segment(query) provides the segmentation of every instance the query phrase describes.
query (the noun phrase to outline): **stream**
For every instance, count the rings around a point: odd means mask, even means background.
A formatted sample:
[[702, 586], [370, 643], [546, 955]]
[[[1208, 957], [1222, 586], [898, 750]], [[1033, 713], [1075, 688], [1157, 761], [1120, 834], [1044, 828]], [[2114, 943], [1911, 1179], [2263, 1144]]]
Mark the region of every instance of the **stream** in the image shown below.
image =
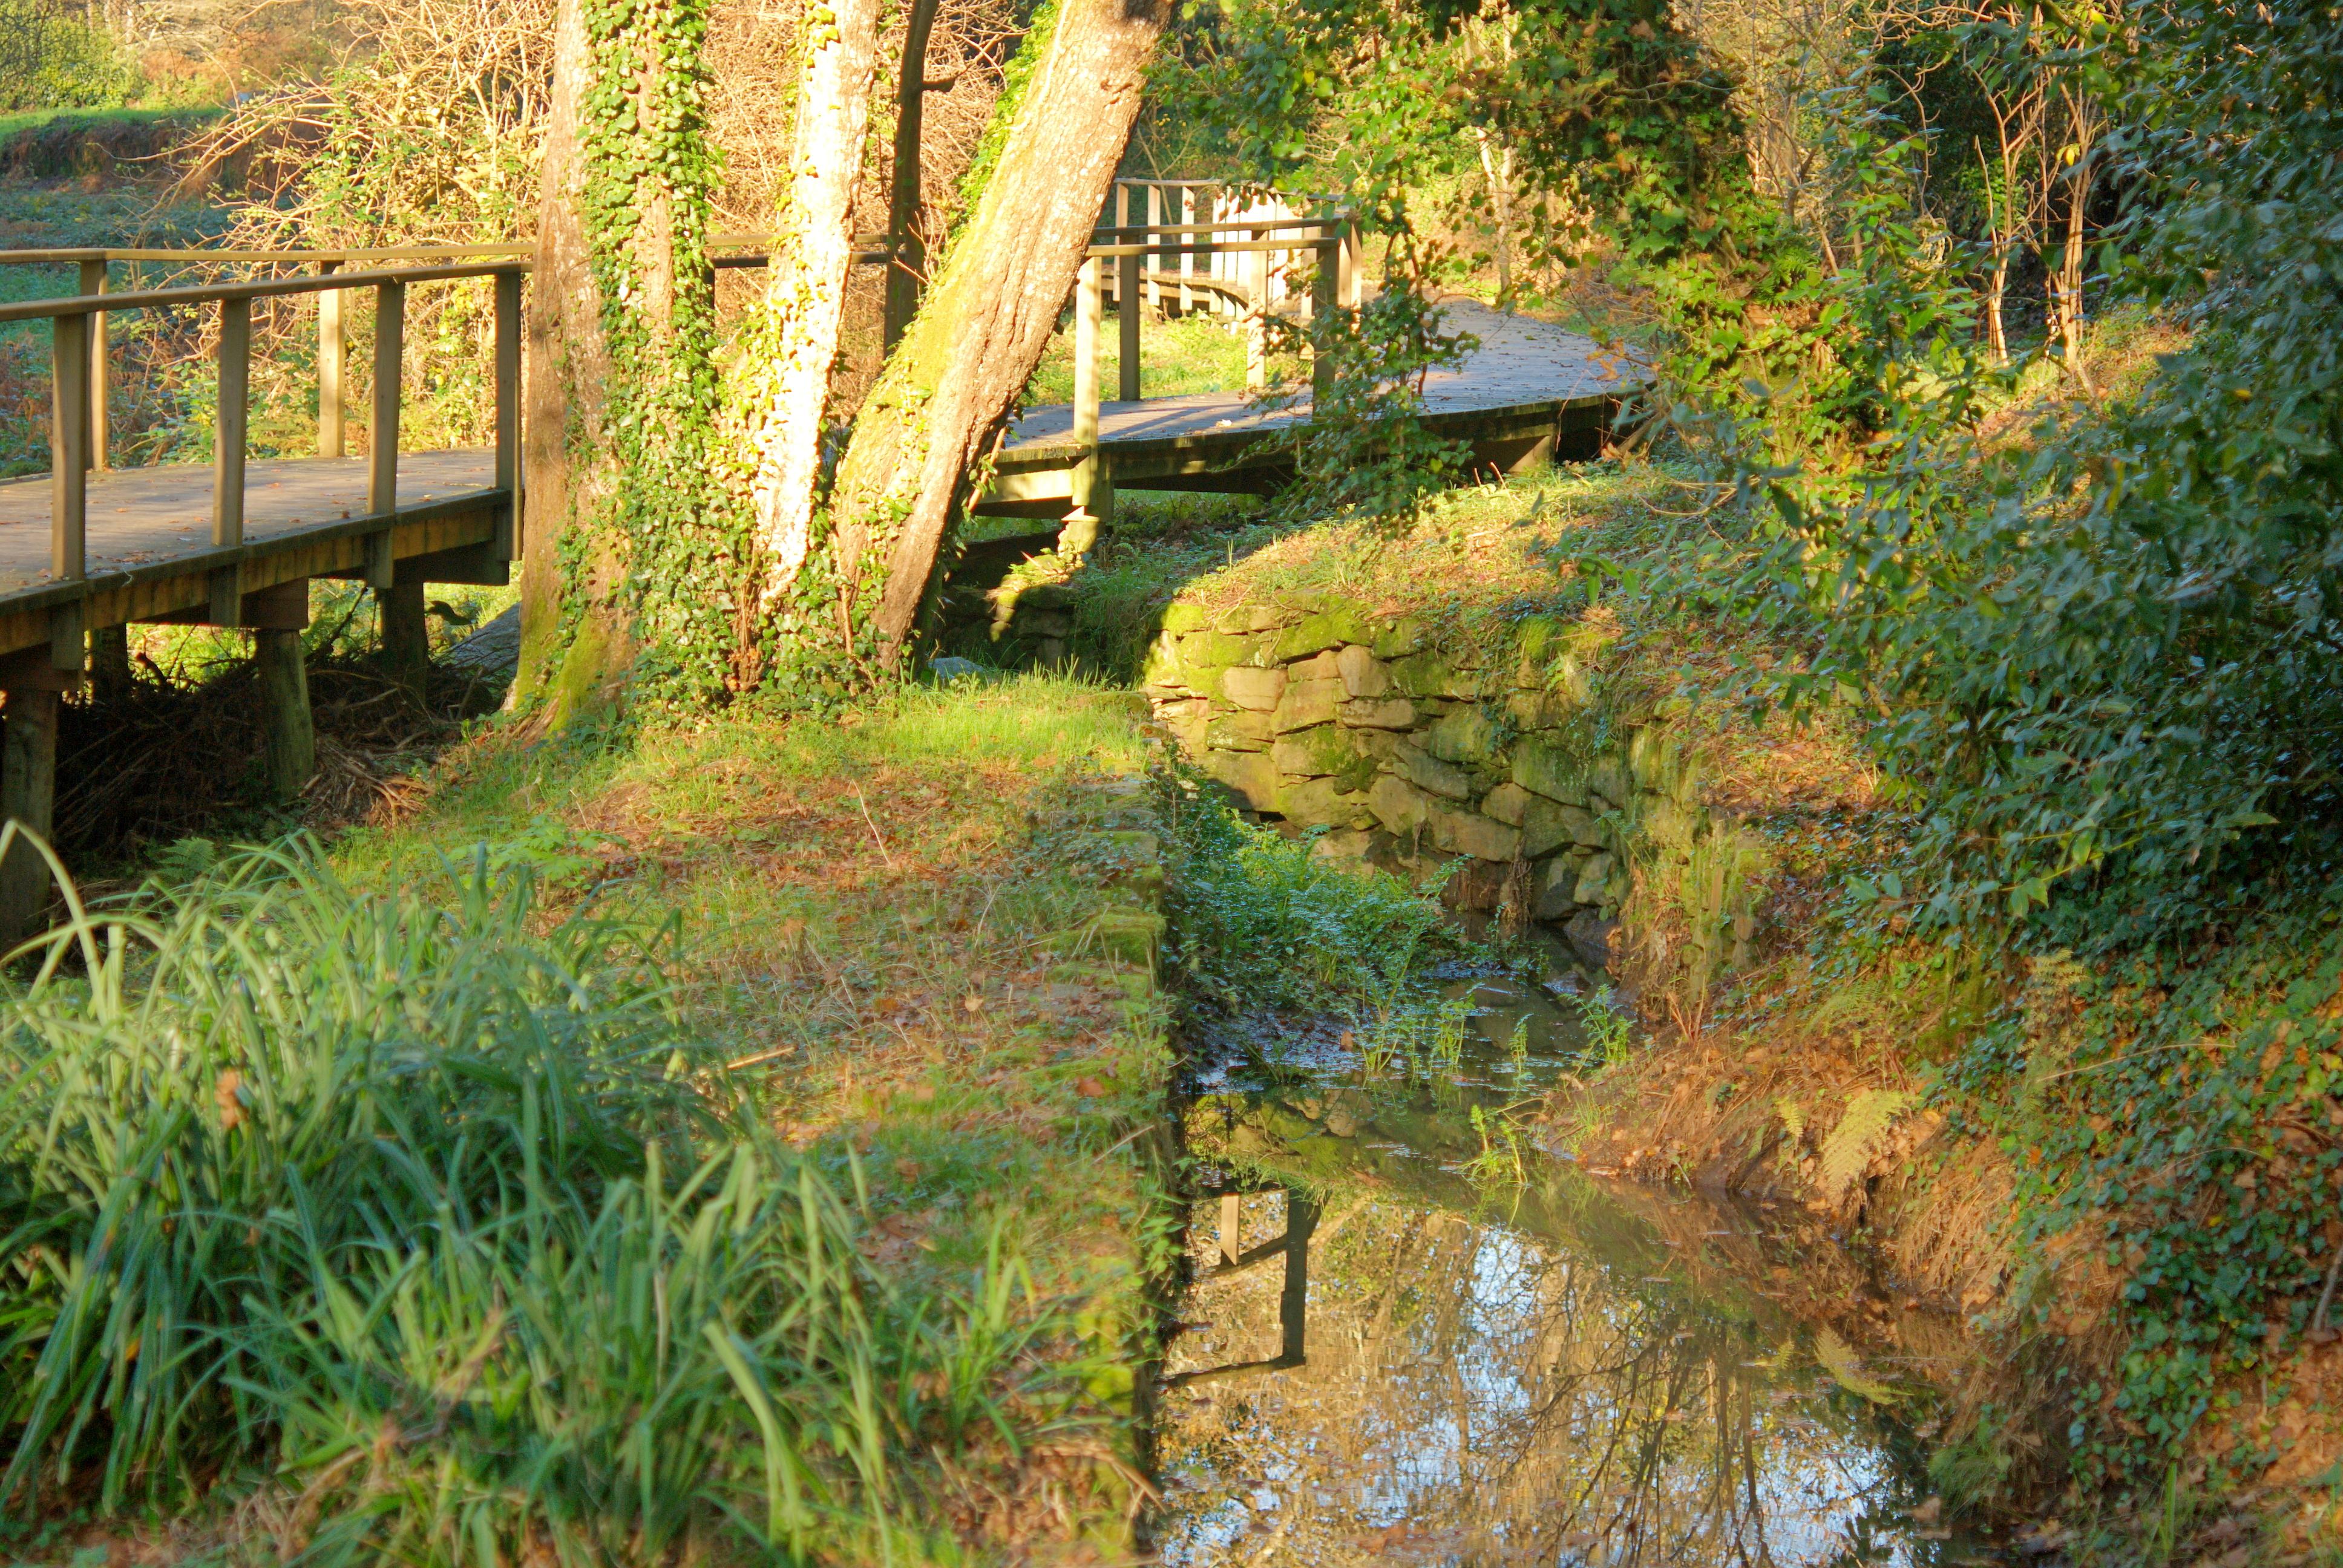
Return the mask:
[[[1947, 1526], [1926, 1478], [1933, 1399], [1916, 1370], [1957, 1350], [1957, 1324], [1892, 1302], [1863, 1261], [1837, 1247], [1802, 1210], [1747, 1208], [1601, 1181], [1503, 1133], [1502, 1109], [1529, 1102], [1565, 1070], [1585, 1071], [1586, 1041], [1571, 1001], [1515, 982], [1457, 979], [1445, 1052], [1370, 1075], [1341, 1043], [1307, 1043], [1195, 1068], [1184, 1129], [1201, 1179], [1187, 1217], [1187, 1279], [1157, 1394], [1155, 1549], [1172, 1565], [1410, 1563], [1463, 1565], [1954, 1564], [2010, 1562], [1990, 1538]], [[1794, 1270], [1810, 1302], [1817, 1282], [1873, 1331], [1855, 1342], [1775, 1299]]]

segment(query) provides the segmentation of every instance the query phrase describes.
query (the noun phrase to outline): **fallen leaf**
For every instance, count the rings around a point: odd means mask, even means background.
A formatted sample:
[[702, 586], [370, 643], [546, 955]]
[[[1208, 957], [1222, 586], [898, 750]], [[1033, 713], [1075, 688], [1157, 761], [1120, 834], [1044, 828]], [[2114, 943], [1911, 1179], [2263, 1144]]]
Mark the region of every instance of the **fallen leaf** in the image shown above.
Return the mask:
[[1096, 1077], [1084, 1077], [1077, 1081], [1074, 1087], [1077, 1094], [1085, 1098], [1101, 1098], [1111, 1093], [1110, 1085]]

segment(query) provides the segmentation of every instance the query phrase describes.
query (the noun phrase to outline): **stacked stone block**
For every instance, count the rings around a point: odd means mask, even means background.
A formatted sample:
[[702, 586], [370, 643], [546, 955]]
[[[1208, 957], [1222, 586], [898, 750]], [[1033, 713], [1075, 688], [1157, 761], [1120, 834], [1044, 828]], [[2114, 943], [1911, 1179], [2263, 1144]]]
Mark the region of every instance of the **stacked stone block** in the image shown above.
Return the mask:
[[1647, 818], [1682, 815], [1659, 737], [1635, 729], [1605, 750], [1586, 740], [1584, 682], [1554, 622], [1530, 622], [1502, 659], [1439, 643], [1419, 619], [1378, 615], [1337, 595], [1293, 596], [1214, 611], [1187, 602], [1170, 606], [1145, 674], [1153, 712], [1192, 759], [1259, 813], [1324, 831], [1320, 850], [1424, 878], [1453, 861], [1446, 894], [1458, 906], [1493, 910], [1512, 898], [1533, 918], [1560, 923], [1613, 918], [1628, 888], [1623, 850]]

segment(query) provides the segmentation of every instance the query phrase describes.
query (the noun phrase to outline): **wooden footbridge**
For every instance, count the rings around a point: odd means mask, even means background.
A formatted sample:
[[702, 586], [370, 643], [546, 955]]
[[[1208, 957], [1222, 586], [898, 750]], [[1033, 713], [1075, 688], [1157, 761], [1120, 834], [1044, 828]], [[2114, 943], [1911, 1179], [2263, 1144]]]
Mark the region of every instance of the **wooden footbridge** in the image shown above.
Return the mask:
[[[0, 324], [46, 319], [52, 327], [50, 473], [0, 484], [0, 815], [45, 837], [53, 822], [59, 699], [91, 677], [127, 676], [127, 626], [160, 621], [249, 629], [269, 700], [269, 778], [282, 799], [298, 794], [315, 767], [300, 635], [317, 578], [362, 580], [377, 595], [387, 663], [418, 686], [427, 659], [425, 584], [505, 584], [527, 529], [520, 464], [521, 313], [528, 246], [315, 252], [61, 250], [0, 253], [0, 265], [78, 265], [81, 288], [73, 297], [0, 305]], [[1127, 220], [1135, 195], [1148, 201], [1147, 221], [1102, 227], [1076, 289], [1076, 396], [1072, 405], [1034, 409], [1007, 435], [977, 512], [1067, 518], [1081, 548], [1111, 515], [1116, 488], [1261, 489], [1291, 467], [1284, 437], [1311, 419], [1309, 394], [1269, 405], [1240, 393], [1147, 399], [1140, 379], [1142, 299], [1165, 313], [1201, 308], [1240, 316], [1251, 335], [1253, 381], [1264, 380], [1263, 324], [1274, 309], [1325, 310], [1357, 300], [1355, 244], [1343, 220], [1245, 208], [1208, 186], [1123, 181], [1114, 217]], [[1584, 339], [1466, 304], [1454, 307], [1483, 346], [1461, 369], [1433, 377], [1425, 389], [1429, 422], [1502, 467], [1590, 440], [1631, 376]], [[211, 464], [113, 468], [107, 430], [107, 318], [130, 310], [216, 309], [219, 399]], [[492, 279], [494, 447], [486, 450], [402, 451], [401, 399], [408, 290], [467, 279]], [[315, 457], [250, 458], [247, 425], [254, 302], [317, 297], [318, 430]], [[371, 308], [373, 362], [363, 456], [346, 453], [346, 307], [353, 297]], [[21, 843], [0, 864], [0, 938], [30, 930], [50, 898], [47, 867]], [[120, 265], [313, 266], [295, 275], [110, 293], [111, 267]], [[1098, 377], [1102, 302], [1120, 301], [1121, 396], [1102, 400]], [[717, 266], [762, 266], [761, 246], [719, 243]], [[1310, 261], [1308, 305], [1284, 286]], [[1200, 192], [1218, 216], [1194, 222]]]

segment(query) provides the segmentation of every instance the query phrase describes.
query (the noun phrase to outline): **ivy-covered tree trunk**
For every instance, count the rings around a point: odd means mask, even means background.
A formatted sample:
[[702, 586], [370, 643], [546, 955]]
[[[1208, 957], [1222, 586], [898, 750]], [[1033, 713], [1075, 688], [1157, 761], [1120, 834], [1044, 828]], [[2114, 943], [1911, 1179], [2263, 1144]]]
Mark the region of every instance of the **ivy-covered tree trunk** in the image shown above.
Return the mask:
[[830, 495], [827, 558], [783, 577], [776, 643], [807, 656], [820, 647], [839, 648], [863, 670], [892, 664], [912, 628], [948, 526], [1047, 346], [1105, 199], [1141, 101], [1144, 71], [1169, 11], [1169, 0], [1064, 0], [1052, 20], [1046, 12], [1012, 71], [1001, 112], [1005, 136], [979, 154], [982, 189], [971, 216], [953, 241], [921, 309], [860, 415]]
[[721, 691], [729, 668], [735, 615], [750, 557], [728, 508], [709, 505], [709, 431], [717, 395], [706, 235], [715, 164], [703, 130], [701, 51], [708, 0], [561, 0], [557, 15], [554, 96], [542, 172], [543, 197], [528, 319], [522, 659], [515, 697], [542, 706], [552, 725], [618, 699], [629, 679], [644, 680], [661, 699], [693, 701]]
[[[757, 543], [765, 565], [756, 608], [759, 619], [799, 571], [810, 547], [821, 437], [832, 367], [837, 359], [846, 290], [853, 261], [852, 216], [861, 176], [877, 51], [879, 0], [833, 0], [832, 5], [809, 7], [792, 157], [793, 178], [770, 265], [766, 298], [744, 346], [746, 433], [755, 465], [749, 486]], [[742, 636], [739, 646], [753, 658], [754, 637]], [[754, 662], [747, 662], [742, 678], [753, 678]]]

